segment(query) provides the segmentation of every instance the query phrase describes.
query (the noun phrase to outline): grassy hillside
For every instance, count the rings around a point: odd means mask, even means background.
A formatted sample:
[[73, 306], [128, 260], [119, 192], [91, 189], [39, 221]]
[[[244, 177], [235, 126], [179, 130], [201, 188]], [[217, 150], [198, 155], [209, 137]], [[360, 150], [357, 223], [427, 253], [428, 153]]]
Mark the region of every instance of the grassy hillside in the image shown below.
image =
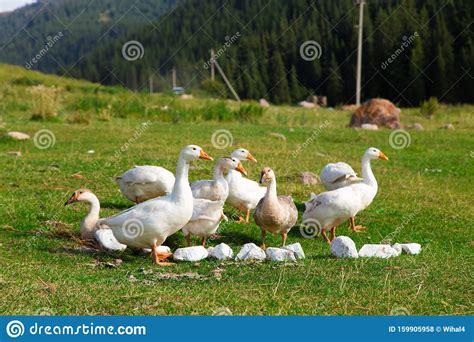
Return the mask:
[[[0, 314], [83, 314], [166, 315], [170, 314], [299, 315], [385, 315], [401, 312], [416, 315], [450, 315], [473, 314], [470, 294], [473, 290], [471, 264], [474, 218], [472, 203], [474, 197], [473, 106], [443, 106], [431, 121], [420, 117], [418, 109], [402, 109], [402, 123], [421, 122], [426, 129], [422, 131], [409, 131], [411, 142], [405, 149], [391, 148], [389, 130], [363, 131], [346, 128], [350, 112], [342, 110], [314, 110], [274, 106], [259, 114], [238, 116], [239, 104], [229, 101], [223, 102], [201, 97], [185, 100], [166, 94], [136, 94], [120, 89], [26, 71], [0, 64], [0, 103], [2, 134], [16, 129], [34, 136], [40, 129], [49, 129], [55, 137], [55, 144], [45, 149], [37, 148], [32, 139], [21, 142], [2, 136], [0, 140], [0, 209], [0, 287], [3, 299], [0, 303]], [[331, 257], [327, 244], [321, 239], [306, 239], [301, 236], [298, 224], [290, 232], [288, 243], [301, 242], [307, 259], [292, 264], [218, 262], [211, 260], [162, 268], [153, 266], [150, 257], [127, 252], [115, 254], [87, 250], [78, 242], [79, 224], [86, 211], [83, 205], [62, 206], [72, 191], [85, 186], [97, 194], [102, 204], [102, 216], [114, 214], [133, 205], [119, 193], [112, 178], [136, 164], [155, 164], [174, 170], [179, 150], [188, 143], [198, 144], [215, 157], [220, 157], [241, 146], [249, 149], [260, 162], [245, 165], [254, 180], [263, 166], [272, 166], [277, 176], [279, 194], [292, 194], [301, 211], [309, 193], [324, 191], [320, 185], [303, 186], [298, 179], [302, 171], [318, 172], [327, 162], [342, 160], [360, 171], [360, 157], [368, 146], [377, 146], [389, 156], [389, 161], [374, 161], [372, 165], [379, 184], [379, 193], [370, 207], [358, 215], [357, 222], [368, 227], [366, 234], [354, 234], [343, 224], [338, 229], [338, 235], [350, 235], [359, 249], [364, 243], [393, 242], [419, 242], [423, 247], [422, 254], [385, 260], [367, 259], [341, 260]], [[260, 232], [255, 224], [243, 225], [230, 221], [221, 224], [219, 239], [209, 241], [210, 246], [224, 241], [236, 251], [246, 242], [260, 243]], [[54, 105], [57, 115], [44, 120], [37, 120], [42, 93], [31, 89], [40, 85], [57, 88]], [[227, 129], [232, 135], [234, 144], [219, 150], [210, 140], [217, 129]], [[212, 162], [197, 162], [190, 172], [190, 180], [211, 178]], [[149, 119], [152, 124], [132, 143], [122, 150], [141, 124]], [[173, 249], [184, 245], [182, 234], [178, 232], [165, 243]], [[205, 112], [219, 113], [226, 110], [232, 114], [220, 120]], [[268, 236], [269, 246], [278, 246], [280, 237]], [[449, 122], [454, 124], [454, 131], [438, 128]], [[226, 214], [235, 218], [234, 211], [226, 206]], [[7, 154], [20, 151], [21, 157]]]

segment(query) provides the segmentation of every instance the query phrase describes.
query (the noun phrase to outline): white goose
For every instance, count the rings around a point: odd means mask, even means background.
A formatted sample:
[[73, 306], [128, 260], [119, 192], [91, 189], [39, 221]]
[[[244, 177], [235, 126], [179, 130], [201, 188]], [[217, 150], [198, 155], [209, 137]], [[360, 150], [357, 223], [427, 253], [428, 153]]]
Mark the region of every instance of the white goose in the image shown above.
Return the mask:
[[328, 190], [333, 190], [355, 183], [362, 181], [362, 179], [358, 177], [356, 173], [351, 166], [346, 163], [342, 162], [332, 163], [326, 165], [322, 170], [320, 174], [320, 180], [324, 187]]
[[191, 235], [195, 235], [202, 238], [202, 245], [205, 246], [206, 238], [216, 233], [222, 219], [227, 220], [227, 218], [223, 212], [224, 201], [213, 201], [205, 199], [193, 199], [193, 213], [190, 221], [181, 229], [187, 241], [189, 247], [191, 244]]
[[[261, 198], [265, 197], [266, 187], [261, 186], [256, 182], [243, 177], [241, 173], [232, 170], [226, 175], [226, 180], [229, 186], [229, 193], [226, 202], [241, 211], [246, 213], [245, 219], [240, 216], [239, 221], [249, 223], [250, 211], [256, 207]], [[256, 162], [257, 161], [248, 150], [241, 148], [232, 152], [231, 156], [240, 160], [250, 160]]]
[[172, 191], [175, 180], [174, 174], [162, 167], [145, 165], [146, 166], [136, 166], [115, 179], [123, 195], [130, 200], [136, 203], [140, 203], [150, 199], [165, 195], [169, 195]]
[[111, 228], [118, 241], [131, 247], [140, 248], [152, 248], [152, 258], [155, 263], [166, 265], [160, 261], [166, 260], [172, 254], [159, 252], [158, 247], [165, 241], [167, 237], [173, 234], [179, 230], [191, 219], [193, 211], [193, 199], [188, 179], [189, 165], [191, 161], [199, 159], [212, 160], [210, 156], [206, 154], [201, 147], [194, 145], [188, 145], [181, 151], [177, 165], [176, 172], [176, 179], [171, 194], [163, 197], [152, 199], [137, 205], [116, 215], [100, 220], [98, 224], [104, 224]]
[[85, 240], [97, 240], [102, 247], [108, 250], [117, 251], [121, 251], [125, 250], [127, 246], [120, 243], [116, 240], [111, 230], [109, 229], [102, 229], [108, 227], [103, 227], [99, 228], [98, 224], [100, 211], [100, 203], [96, 195], [87, 189], [77, 189], [72, 195], [65, 204], [65, 206], [76, 202], [85, 202], [89, 204], [89, 211], [88, 213], [81, 223], [80, 228], [81, 238]]
[[237, 158], [229, 157], [223, 157], [215, 165], [213, 173], [213, 180], [202, 180], [196, 181], [191, 184], [192, 193], [194, 198], [208, 199], [214, 201], [224, 201], [227, 199], [229, 192], [229, 187], [223, 175], [231, 170], [235, 170], [246, 175], [247, 172], [241, 163]]
[[[366, 150], [362, 158], [362, 174], [363, 178], [362, 182], [350, 185], [334, 190], [321, 193], [305, 203], [306, 209], [303, 215], [303, 224], [316, 224], [320, 230], [323, 237], [328, 243], [334, 239], [336, 227], [344, 221], [350, 219], [351, 228], [355, 231], [359, 231], [364, 227], [354, 226], [354, 218], [360, 211], [365, 209], [373, 200], [377, 192], [378, 188], [377, 182], [371, 168], [370, 161], [376, 159], [388, 160], [384, 153], [377, 149], [372, 147]], [[331, 240], [327, 237], [326, 232], [329, 228], [331, 231]]]

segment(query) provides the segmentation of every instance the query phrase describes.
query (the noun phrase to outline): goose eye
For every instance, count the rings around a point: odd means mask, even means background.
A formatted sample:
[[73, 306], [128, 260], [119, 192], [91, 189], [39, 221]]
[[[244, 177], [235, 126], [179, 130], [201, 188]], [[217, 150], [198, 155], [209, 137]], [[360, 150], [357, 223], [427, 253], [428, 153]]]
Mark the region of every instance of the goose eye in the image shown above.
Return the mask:
[[196, 150], [196, 148], [193, 148], [193, 150]]

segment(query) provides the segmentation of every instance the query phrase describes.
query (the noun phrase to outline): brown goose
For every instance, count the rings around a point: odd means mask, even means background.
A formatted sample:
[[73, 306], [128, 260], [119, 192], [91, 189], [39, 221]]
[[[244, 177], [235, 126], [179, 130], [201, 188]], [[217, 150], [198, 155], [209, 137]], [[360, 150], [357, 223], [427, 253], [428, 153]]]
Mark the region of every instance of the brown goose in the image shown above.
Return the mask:
[[274, 234], [282, 235], [282, 245], [284, 246], [286, 242], [288, 232], [296, 223], [298, 216], [298, 212], [291, 196], [278, 196], [277, 193], [276, 178], [273, 170], [266, 166], [261, 173], [260, 183], [268, 183], [266, 194], [259, 202], [256, 207], [253, 216], [256, 223], [262, 230], [262, 248], [266, 249], [265, 242], [266, 231], [268, 231]]

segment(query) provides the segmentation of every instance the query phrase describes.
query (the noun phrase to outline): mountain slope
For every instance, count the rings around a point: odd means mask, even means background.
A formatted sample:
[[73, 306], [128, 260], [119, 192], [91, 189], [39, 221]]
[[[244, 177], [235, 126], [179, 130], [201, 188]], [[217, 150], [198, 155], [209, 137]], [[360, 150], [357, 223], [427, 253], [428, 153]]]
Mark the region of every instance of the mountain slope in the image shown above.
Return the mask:
[[40, 0], [39, 2], [19, 9], [0, 17], [0, 62], [23, 65], [28, 68], [51, 72], [67, 73], [68, 65], [73, 65], [77, 62], [86, 54], [99, 46], [107, 45], [111, 40], [125, 36], [142, 25], [156, 21], [162, 14], [174, 6], [178, 0], [100, 0], [96, 1], [84, 0]]
[[[150, 74], [160, 81], [162, 77], [169, 77], [172, 68], [176, 65], [180, 85], [194, 86], [209, 76], [209, 70], [203, 66], [209, 60], [209, 49], [222, 50], [218, 61], [242, 98], [266, 97], [276, 103], [297, 101], [312, 93], [328, 96], [330, 104], [354, 103], [357, 30], [353, 27], [357, 22], [358, 10], [351, 0], [336, 1], [284, 0], [188, 0], [162, 20], [158, 29], [148, 25], [121, 40], [116, 40], [109, 46], [99, 49], [83, 60], [73, 70], [74, 75], [107, 84], [123, 84], [135, 90], [148, 88]], [[435, 95], [443, 102], [474, 102], [473, 79], [464, 73], [474, 64], [474, 40], [469, 28], [472, 23], [474, 3], [469, 0], [450, 2], [438, 0], [415, 1], [373, 0], [365, 8], [363, 68], [363, 98], [382, 96], [406, 106], [418, 106], [421, 100]], [[122, 58], [122, 44], [131, 39], [140, 41], [144, 48], [143, 58], [133, 61]], [[306, 56], [302, 56], [304, 44], [310, 44]], [[395, 52], [398, 57], [388, 61]], [[233, 39], [238, 32], [238, 39]]]

